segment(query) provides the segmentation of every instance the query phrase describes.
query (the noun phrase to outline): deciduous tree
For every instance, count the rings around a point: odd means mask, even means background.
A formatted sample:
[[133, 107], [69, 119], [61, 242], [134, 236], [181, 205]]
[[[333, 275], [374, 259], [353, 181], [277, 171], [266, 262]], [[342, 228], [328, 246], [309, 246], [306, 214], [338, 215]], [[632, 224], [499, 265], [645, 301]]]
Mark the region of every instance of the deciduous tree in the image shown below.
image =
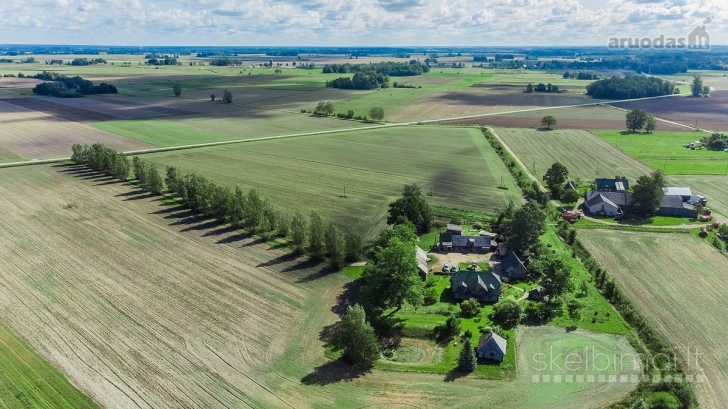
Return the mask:
[[294, 215], [291, 226], [292, 242], [295, 252], [299, 254], [303, 254], [306, 241], [306, 221], [303, 215], [299, 210]]
[[373, 107], [369, 110], [370, 117], [375, 121], [381, 121], [384, 117], [384, 112], [383, 108], [377, 106]]
[[633, 189], [632, 200], [633, 211], [637, 214], [643, 216], [648, 216], [653, 214], [659, 209], [664, 193], [663, 189], [666, 185], [664, 174], [659, 169], [650, 175], [642, 175], [637, 181]]
[[317, 212], [313, 211], [310, 215], [309, 231], [308, 238], [308, 250], [312, 259], [318, 261], [323, 260], [325, 255], [324, 238], [324, 231], [323, 222]]
[[691, 84], [691, 88], [692, 96], [695, 97], [700, 97], [703, 91], [703, 80], [701, 76], [696, 74], [695, 76], [694, 74], [693, 80]]
[[546, 172], [543, 178], [554, 197], [559, 198], [563, 191], [563, 187], [568, 177], [568, 171], [566, 167], [562, 164], [557, 162], [552, 165]]
[[182, 91], [180, 86], [179, 84], [175, 84], [173, 88], [174, 95], [177, 97], [179, 97], [180, 96]]
[[349, 306], [345, 315], [342, 319], [337, 331], [337, 337], [339, 342], [344, 348], [343, 359], [353, 365], [367, 367], [373, 365], [380, 356], [379, 347], [374, 331], [370, 324], [367, 322], [365, 310], [358, 304], [353, 306]]
[[405, 185], [403, 189], [402, 197], [394, 202], [390, 203], [389, 215], [387, 220], [387, 224], [394, 225], [410, 222], [415, 226], [418, 232], [424, 233], [430, 230], [432, 216], [430, 208], [420, 188], [415, 184], [410, 185]]
[[532, 245], [538, 242], [538, 238], [545, 232], [545, 214], [534, 204], [530, 202], [514, 212], [513, 217], [509, 225], [509, 231], [506, 239], [506, 243], [509, 249], [520, 255]]
[[549, 130], [554, 126], [556, 125], [557, 121], [555, 117], [550, 115], [544, 117], [541, 121], [541, 125], [545, 127]]
[[644, 127], [647, 121], [648, 114], [644, 111], [638, 108], [636, 108], [626, 114], [626, 123], [627, 129], [631, 132], [636, 132]]

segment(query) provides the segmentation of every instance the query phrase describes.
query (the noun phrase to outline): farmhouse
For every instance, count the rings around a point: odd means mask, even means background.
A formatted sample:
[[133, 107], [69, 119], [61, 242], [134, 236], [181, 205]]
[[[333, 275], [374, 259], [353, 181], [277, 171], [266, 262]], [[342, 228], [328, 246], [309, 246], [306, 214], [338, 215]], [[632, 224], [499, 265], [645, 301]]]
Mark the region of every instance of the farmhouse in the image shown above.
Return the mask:
[[526, 267], [516, 254], [515, 252], [511, 251], [501, 262], [501, 267], [503, 268], [505, 276], [512, 280], [515, 279], [525, 279], [528, 271]]
[[447, 251], [472, 252], [486, 253], [490, 251], [491, 243], [491, 237], [487, 235], [479, 236], [473, 236], [455, 235], [450, 232], [440, 233], [440, 251]]
[[[590, 214], [597, 215], [616, 216], [623, 213], [629, 213], [632, 209], [632, 202], [631, 195], [626, 192], [605, 192], [591, 191], [586, 193], [585, 204]], [[669, 195], [665, 194], [661, 201], [660, 207], [656, 214], [662, 216], [691, 217], [696, 217], [697, 213], [692, 205], [685, 203], [684, 196], [678, 195]], [[678, 190], [679, 193], [689, 193], [689, 188], [685, 191]], [[676, 190], [670, 190], [672, 194]]]
[[451, 276], [451, 290], [455, 299], [463, 300], [472, 298], [482, 302], [497, 302], [501, 294], [501, 280], [497, 275], [492, 272], [459, 271]]
[[480, 359], [487, 359], [502, 362], [506, 353], [507, 347], [507, 340], [500, 336], [492, 332], [488, 333], [484, 333], [479, 340], [477, 350], [477, 357]]
[[625, 192], [629, 190], [629, 183], [627, 179], [618, 179], [596, 178], [594, 184], [594, 189], [599, 192]]

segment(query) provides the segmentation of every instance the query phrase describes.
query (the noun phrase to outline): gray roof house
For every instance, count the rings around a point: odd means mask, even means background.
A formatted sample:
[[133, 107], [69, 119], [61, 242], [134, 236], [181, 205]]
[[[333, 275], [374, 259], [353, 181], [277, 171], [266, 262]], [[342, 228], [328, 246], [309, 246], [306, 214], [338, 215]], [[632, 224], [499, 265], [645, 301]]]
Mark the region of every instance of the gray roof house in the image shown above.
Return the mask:
[[452, 275], [451, 280], [451, 290], [455, 299], [463, 300], [473, 298], [479, 301], [486, 302], [497, 302], [501, 294], [501, 280], [497, 275], [491, 272], [460, 271]]
[[507, 340], [496, 334], [491, 332], [489, 333], [484, 333], [479, 340], [477, 350], [477, 359], [487, 359], [502, 362], [505, 356], [507, 349]]
[[490, 250], [491, 244], [491, 237], [486, 235], [482, 236], [470, 236], [456, 235], [449, 232], [440, 234], [440, 251], [456, 251], [477, 252], [486, 253]]
[[525, 279], [528, 271], [526, 267], [516, 254], [515, 252], [511, 251], [505, 258], [501, 260], [501, 266], [505, 272], [505, 275], [510, 279]]
[[451, 224], [447, 224], [447, 232], [451, 233], [454, 235], [461, 235], [463, 230], [463, 229], [461, 225]]
[[598, 215], [615, 216], [621, 212], [621, 207], [608, 198], [601, 194], [597, 194], [590, 197], [584, 204], [587, 208], [590, 214], [594, 215]]

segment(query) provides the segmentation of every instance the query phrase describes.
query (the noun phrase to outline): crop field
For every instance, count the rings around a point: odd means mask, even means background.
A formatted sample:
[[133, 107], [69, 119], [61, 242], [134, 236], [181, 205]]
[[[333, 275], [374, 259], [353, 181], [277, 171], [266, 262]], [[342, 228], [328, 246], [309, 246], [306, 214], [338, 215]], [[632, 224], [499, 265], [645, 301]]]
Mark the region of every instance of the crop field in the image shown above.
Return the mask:
[[3, 386], [0, 390], [0, 408], [7, 409], [22, 408], [45, 409], [61, 409], [99, 408], [94, 402], [75, 388], [58, 370], [36, 352], [10, 329], [4, 323], [0, 322], [0, 382]]
[[[704, 376], [705, 382], [694, 383], [700, 407], [711, 408], [722, 407], [728, 399], [728, 354], [723, 341], [728, 335], [728, 330], [724, 324], [728, 303], [725, 294], [728, 289], [726, 278], [728, 259], [702, 240], [692, 235], [680, 234], [610, 231], [603, 230], [580, 230], [581, 239], [589, 250], [614, 278], [639, 309], [674, 348], [686, 371], [691, 374]], [[687, 356], [696, 353], [701, 354], [697, 364], [695, 356]]]
[[[728, 90], [725, 91], [714, 91], [709, 98], [694, 98], [690, 96], [677, 96], [636, 101], [612, 102], [614, 106], [626, 109], [640, 108], [656, 116], [689, 126], [711, 131], [728, 131]], [[684, 87], [683, 93], [688, 92], [689, 87]]]
[[523, 92], [515, 93], [510, 90], [491, 90], [487, 87], [472, 87], [466, 90], [438, 92], [395, 110], [387, 118], [397, 122], [452, 118], [463, 116], [485, 114], [491, 114], [545, 107], [555, 107], [591, 103], [591, 99], [579, 94], [543, 94], [535, 93], [527, 94]]
[[668, 179], [672, 186], [690, 186], [694, 194], [699, 194], [705, 196], [709, 202], [707, 207], [725, 216], [728, 216], [728, 176], [717, 176], [707, 175], [693, 176], [687, 175], [685, 176], [670, 176]]
[[[550, 384], [531, 386], [530, 371], [519, 381], [493, 381], [457, 376], [383, 371], [361, 372], [323, 358], [324, 346], [340, 305], [336, 300], [348, 278], [337, 274], [322, 274], [315, 265], [191, 215], [184, 209], [167, 206], [123, 183], [107, 183], [107, 179], [76, 168], [43, 166], [0, 170], [0, 206], [11, 211], [0, 221], [0, 250], [5, 256], [0, 271], [0, 306], [4, 320], [100, 405], [110, 408], [205, 407], [347, 407], [379, 406], [392, 407], [474, 407], [485, 400], [506, 408], [540, 408], [539, 395], [565, 402], [561, 407], [582, 409], [586, 397], [600, 396], [594, 406], [620, 397], [631, 389], [623, 384], [583, 384], [569, 388], [568, 394]], [[524, 350], [533, 350], [557, 336], [536, 329], [521, 338]], [[557, 350], [572, 350], [594, 336], [577, 332], [566, 342], [559, 342]], [[599, 335], [599, 351], [630, 350], [624, 344]]]
[[9, 162], [30, 159], [46, 159], [70, 156], [70, 150], [73, 143], [89, 143], [100, 142], [118, 150], [128, 150], [149, 148], [148, 144], [135, 140], [116, 135], [81, 124], [56, 118], [54, 116], [0, 101], [0, 125], [4, 129], [0, 136], [0, 161]]
[[306, 212], [316, 210], [325, 218], [367, 236], [377, 233], [385, 223], [387, 204], [400, 195], [403, 184], [418, 183], [426, 193], [432, 192], [432, 203], [459, 208], [491, 211], [505, 205], [508, 200], [520, 201], [520, 190], [500, 159], [477, 129], [418, 126], [390, 128], [266, 141], [144, 155], [143, 159], [165, 166], [176, 166], [184, 173], [199, 173], [225, 186], [246, 188], [255, 187], [274, 204], [290, 211], [299, 210]]
[[495, 131], [523, 162], [536, 177], [540, 180], [551, 165], [555, 162], [560, 162], [567, 167], [571, 179], [580, 179], [584, 182], [589, 182], [598, 177], [614, 177], [616, 172], [633, 180], [640, 176], [651, 172], [650, 168], [586, 131], [574, 130], [564, 130], [542, 131], [531, 129], [498, 128]]
[[[527, 128], [538, 129], [542, 128], [541, 119], [549, 114], [557, 119], [556, 129], [574, 129], [578, 130], [589, 129], [599, 129], [610, 130], [621, 129], [625, 127], [625, 112], [606, 106], [589, 105], [564, 108], [545, 109], [541, 108], [526, 111], [459, 120], [445, 122], [449, 124], [462, 124], [485, 125], [500, 127]], [[661, 130], [684, 131], [684, 127], [665, 122], [658, 122], [658, 126]]]
[[612, 146], [653, 168], [662, 170], [668, 175], [724, 175], [728, 169], [728, 153], [720, 151], [698, 150], [692, 150], [682, 145], [698, 141], [707, 134], [703, 132], [655, 132], [651, 134], [623, 134], [617, 131], [593, 131], [594, 134]]

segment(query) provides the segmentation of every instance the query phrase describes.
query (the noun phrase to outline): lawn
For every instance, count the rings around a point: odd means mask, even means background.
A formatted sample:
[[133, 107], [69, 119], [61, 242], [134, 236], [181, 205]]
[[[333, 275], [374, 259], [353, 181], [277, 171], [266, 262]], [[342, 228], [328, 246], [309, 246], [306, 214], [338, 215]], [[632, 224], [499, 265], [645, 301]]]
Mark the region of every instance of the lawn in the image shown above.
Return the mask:
[[4, 408], [53, 409], [67, 408], [68, 409], [95, 408], [99, 407], [95, 402], [74, 387], [61, 372], [37, 353], [8, 327], [0, 321], [0, 386], [0, 407]]
[[338, 223], [342, 228], [355, 230], [369, 238], [385, 225], [387, 205], [400, 195], [403, 184], [418, 183], [433, 204], [459, 208], [490, 211], [503, 206], [509, 200], [520, 201], [520, 190], [501, 161], [477, 129], [423, 126], [419, 127], [401, 127], [253, 142], [217, 147], [143, 155], [143, 159], [157, 163], [160, 167], [175, 166], [185, 173], [197, 172], [224, 186], [248, 188], [255, 187], [276, 206], [291, 212], [299, 210], [306, 214], [315, 209], [326, 219]]
[[[728, 290], [726, 278], [728, 259], [698, 237], [686, 234], [678, 234], [592, 230], [579, 231], [580, 239], [599, 262], [615, 279], [621, 289], [632, 301], [635, 306], [674, 349], [687, 374], [704, 376], [704, 382], [696, 382], [694, 386], [700, 406], [705, 408], [720, 407], [728, 400], [728, 352], [723, 341], [728, 337], [728, 330], [725, 323], [728, 304], [725, 295]], [[699, 361], [695, 356], [696, 352], [700, 354]]]
[[623, 175], [633, 180], [652, 171], [649, 167], [634, 159], [588, 132], [580, 130], [564, 130], [542, 131], [530, 129], [496, 128], [496, 132], [534, 175], [540, 180], [551, 165], [556, 162], [562, 163], [568, 170], [570, 179], [579, 181], [583, 184], [588, 184], [598, 177], [613, 177], [617, 175]]
[[624, 134], [619, 131], [603, 131], [593, 130], [594, 134], [612, 146], [631, 156], [654, 169], [660, 169], [668, 175], [724, 175], [728, 169], [728, 153], [724, 152], [703, 150], [693, 150], [683, 147], [684, 144], [698, 141], [708, 134], [701, 132], [662, 132], [658, 131], [651, 134]]

